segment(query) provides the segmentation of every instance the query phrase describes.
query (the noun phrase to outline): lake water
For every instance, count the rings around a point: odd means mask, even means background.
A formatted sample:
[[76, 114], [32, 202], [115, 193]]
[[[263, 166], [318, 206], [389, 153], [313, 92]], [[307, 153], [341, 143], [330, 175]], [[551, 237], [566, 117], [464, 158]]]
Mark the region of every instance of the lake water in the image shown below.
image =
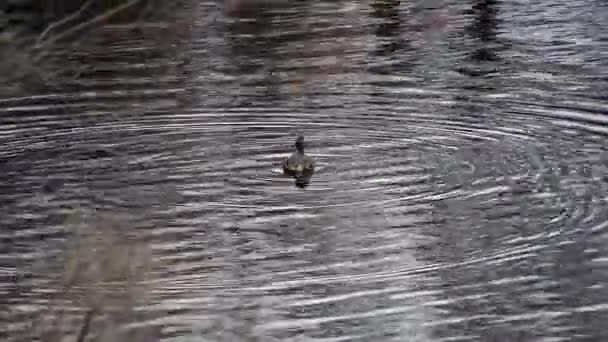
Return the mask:
[[[92, 317], [88, 340], [114, 332], [114, 340], [224, 341], [608, 341], [608, 192], [608, 58], [607, 4], [593, 0], [532, 2], [487, 0], [420, 4], [392, 1], [362, 3], [313, 1], [236, 10], [230, 15], [214, 2], [193, 1], [179, 13], [180, 21], [142, 29], [110, 26], [91, 32], [81, 44], [53, 52], [68, 72], [53, 76], [43, 90], [22, 90], [0, 99], [0, 300], [3, 341], [53, 340], [47, 333], [61, 312], [61, 333], [73, 342], [91, 301], [102, 307]], [[318, 167], [306, 189], [281, 174], [280, 162], [291, 153], [296, 135], [302, 133]], [[65, 286], [75, 239], [108, 233], [79, 249], [76, 259], [91, 261], [77, 283]], [[142, 261], [147, 271], [121, 274], [126, 266]]]

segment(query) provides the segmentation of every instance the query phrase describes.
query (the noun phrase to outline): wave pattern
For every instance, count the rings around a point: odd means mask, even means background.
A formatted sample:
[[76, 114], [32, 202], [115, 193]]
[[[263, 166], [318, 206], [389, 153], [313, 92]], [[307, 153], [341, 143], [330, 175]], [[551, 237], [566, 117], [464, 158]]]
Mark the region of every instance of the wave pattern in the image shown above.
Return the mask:
[[[565, 2], [554, 0], [551, 4], [451, 5], [442, 10], [317, 3], [289, 8], [273, 3], [247, 17], [227, 16], [205, 1], [191, 8], [198, 21], [170, 48], [160, 47], [130, 31], [112, 31], [82, 47], [81, 63], [91, 67], [77, 79], [65, 80], [57, 93], [0, 100], [0, 225], [0, 303], [9, 305], [3, 340], [20, 341], [29, 328], [22, 322], [43, 308], [58, 281], [66, 242], [73, 233], [64, 222], [77, 209], [86, 219], [102, 212], [128, 215], [129, 231], [148, 244], [162, 265], [145, 282], [151, 299], [138, 307], [144, 318], [123, 328], [130, 331], [149, 327], [152, 335], [170, 341], [186, 335], [211, 341], [265, 340], [386, 341], [567, 340], [603, 340], [608, 333], [601, 323], [606, 320], [607, 241], [606, 176], [608, 169], [606, 142], [608, 110], [602, 100], [607, 85], [598, 24], [602, 5], [575, 6], [577, 16]], [[299, 189], [280, 173], [279, 163], [288, 154], [296, 132], [305, 133], [309, 152], [319, 165], [308, 189]], [[83, 316], [77, 304], [64, 302], [74, 321]], [[402, 11], [417, 14], [410, 20], [390, 15]], [[451, 15], [448, 26], [442, 25], [445, 12]]]

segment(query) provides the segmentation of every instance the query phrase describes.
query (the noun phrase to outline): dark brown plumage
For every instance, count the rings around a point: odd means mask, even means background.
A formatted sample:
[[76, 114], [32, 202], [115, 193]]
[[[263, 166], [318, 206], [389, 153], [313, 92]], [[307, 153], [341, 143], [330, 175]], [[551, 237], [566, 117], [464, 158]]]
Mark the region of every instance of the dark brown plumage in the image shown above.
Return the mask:
[[310, 177], [314, 173], [315, 163], [313, 159], [304, 153], [304, 136], [298, 136], [294, 145], [297, 150], [292, 155], [283, 162], [283, 168], [284, 174], [295, 177]]

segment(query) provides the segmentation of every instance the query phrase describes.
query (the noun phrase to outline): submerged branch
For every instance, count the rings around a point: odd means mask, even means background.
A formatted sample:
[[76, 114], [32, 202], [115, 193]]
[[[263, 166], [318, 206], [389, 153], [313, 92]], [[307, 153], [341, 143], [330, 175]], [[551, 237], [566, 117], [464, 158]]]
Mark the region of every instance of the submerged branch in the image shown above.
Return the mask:
[[93, 4], [94, 0], [89, 0], [83, 4], [78, 10], [71, 14], [63, 18], [48, 25], [48, 26], [39, 36], [36, 41], [36, 45], [40, 45], [43, 41], [47, 34], [52, 30], [57, 27], [75, 19], [84, 11], [90, 7]]
[[120, 12], [141, 2], [141, 0], [130, 0], [130, 1], [109, 10], [104, 13], [82, 23], [68, 29], [54, 36], [49, 37], [48, 39], [43, 41], [36, 44], [36, 48], [42, 48], [52, 44], [56, 42], [89, 26], [107, 19]]
[[93, 308], [88, 311], [87, 312], [84, 318], [80, 331], [76, 340], [76, 342], [84, 342], [90, 328], [90, 324], [95, 313], [96, 313], [96, 309]]

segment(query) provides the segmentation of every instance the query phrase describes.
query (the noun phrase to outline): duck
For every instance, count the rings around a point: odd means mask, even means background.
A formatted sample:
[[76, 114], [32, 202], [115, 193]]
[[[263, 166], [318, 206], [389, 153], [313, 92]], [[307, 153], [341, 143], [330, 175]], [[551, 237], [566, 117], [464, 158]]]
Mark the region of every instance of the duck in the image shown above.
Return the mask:
[[284, 174], [290, 176], [298, 178], [299, 177], [310, 177], [314, 173], [315, 163], [313, 159], [304, 153], [304, 136], [300, 135], [296, 139], [294, 146], [296, 151], [283, 162], [283, 168]]

